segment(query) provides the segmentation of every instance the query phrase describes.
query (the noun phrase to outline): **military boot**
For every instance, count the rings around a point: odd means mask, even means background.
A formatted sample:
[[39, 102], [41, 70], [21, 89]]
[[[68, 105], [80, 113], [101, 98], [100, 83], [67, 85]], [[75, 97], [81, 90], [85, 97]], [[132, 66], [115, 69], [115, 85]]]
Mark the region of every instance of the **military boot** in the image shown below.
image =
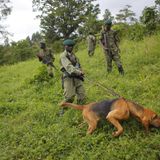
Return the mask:
[[54, 74], [53, 73], [49, 73], [49, 76], [53, 78], [54, 76]]
[[121, 66], [117, 68], [119, 69], [118, 70], [121, 75], [124, 75], [124, 71], [122, 66]]

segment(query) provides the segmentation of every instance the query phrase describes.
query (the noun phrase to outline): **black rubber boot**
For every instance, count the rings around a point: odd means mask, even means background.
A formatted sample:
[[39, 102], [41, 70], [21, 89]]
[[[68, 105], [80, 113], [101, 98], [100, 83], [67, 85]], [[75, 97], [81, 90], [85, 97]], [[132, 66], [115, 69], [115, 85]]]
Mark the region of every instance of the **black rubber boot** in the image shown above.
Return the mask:
[[121, 75], [124, 75], [124, 71], [122, 66], [121, 66], [117, 68], [119, 69], [118, 70]]

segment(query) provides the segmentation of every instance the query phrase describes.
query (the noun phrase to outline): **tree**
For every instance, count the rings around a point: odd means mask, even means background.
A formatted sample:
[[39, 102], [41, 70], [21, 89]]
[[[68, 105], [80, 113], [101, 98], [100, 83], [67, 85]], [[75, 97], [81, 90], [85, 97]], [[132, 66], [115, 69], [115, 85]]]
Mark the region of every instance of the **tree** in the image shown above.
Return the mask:
[[126, 5], [123, 10], [122, 8], [119, 12], [119, 14], [116, 14], [116, 19], [117, 21], [126, 23], [127, 22], [133, 22], [137, 21], [135, 17], [136, 14], [132, 11], [130, 10], [131, 6], [130, 5]]
[[5, 29], [5, 27], [6, 26], [2, 25], [4, 19], [5, 20], [7, 17], [11, 12], [10, 0], [0, 0], [0, 39], [4, 38], [6, 36], [7, 32]]
[[43, 13], [39, 16], [41, 19], [41, 26], [42, 30], [48, 39], [52, 40], [56, 40], [61, 38], [66, 39], [66, 38], [76, 36], [78, 33], [78, 29], [86, 24], [86, 23], [90, 18], [95, 19], [99, 12], [99, 5], [95, 5], [91, 3], [95, 1], [96, 0], [33, 0], [33, 7], [37, 12], [37, 10], [42, 12]]
[[148, 33], [150, 34], [154, 32], [156, 28], [156, 24], [157, 16], [156, 11], [154, 6], [152, 7], [145, 7], [143, 11], [142, 12], [142, 16], [140, 18], [141, 22], [146, 26], [147, 32]]
[[42, 39], [42, 35], [38, 32], [34, 33], [33, 32], [31, 39], [32, 43], [36, 43], [41, 41]]
[[160, 24], [160, 0], [155, 0], [157, 11], [157, 23]]
[[112, 16], [110, 11], [107, 9], [105, 9], [105, 12], [103, 16], [104, 20], [111, 19], [113, 20], [114, 18], [114, 16]]
[[160, 0], [155, 0], [156, 5], [160, 5]]

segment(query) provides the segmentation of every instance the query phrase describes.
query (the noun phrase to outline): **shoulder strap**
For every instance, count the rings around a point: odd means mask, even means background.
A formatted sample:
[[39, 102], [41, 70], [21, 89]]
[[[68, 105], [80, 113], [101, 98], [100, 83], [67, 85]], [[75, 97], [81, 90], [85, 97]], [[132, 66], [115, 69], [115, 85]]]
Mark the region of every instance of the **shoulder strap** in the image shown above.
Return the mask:
[[66, 55], [67, 59], [71, 62], [73, 66], [76, 66], [78, 62], [79, 66], [81, 64], [79, 64], [77, 59], [75, 55], [75, 61], [73, 61], [73, 58], [72, 60], [68, 53]]

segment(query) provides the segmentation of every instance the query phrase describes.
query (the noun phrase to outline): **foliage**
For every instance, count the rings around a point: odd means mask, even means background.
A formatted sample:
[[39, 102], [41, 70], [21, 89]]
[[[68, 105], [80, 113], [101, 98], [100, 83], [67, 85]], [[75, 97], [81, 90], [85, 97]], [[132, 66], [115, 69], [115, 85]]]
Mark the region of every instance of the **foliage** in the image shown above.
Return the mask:
[[140, 17], [142, 23], [145, 24], [146, 28], [146, 30], [147, 34], [151, 34], [155, 32], [156, 28], [156, 21], [157, 17], [155, 7], [145, 7], [142, 13], [141, 19]]
[[118, 23], [114, 25], [113, 26], [112, 28], [118, 32], [120, 39], [125, 39], [137, 41], [142, 40], [145, 36], [145, 28], [142, 24], [138, 23], [135, 23], [131, 25], [126, 24], [122, 23]]
[[6, 38], [7, 32], [5, 29], [5, 26], [1, 25], [3, 24], [3, 20], [6, 19], [6, 18], [11, 12], [10, 0], [0, 0], [0, 39], [5, 38]]
[[24, 61], [29, 59], [35, 57], [35, 56], [38, 51], [38, 49], [36, 45], [32, 45], [30, 40], [26, 39], [27, 40], [24, 40], [16, 42], [11, 42], [13, 43], [9, 46], [1, 46], [0, 49], [0, 55], [1, 59], [0, 60], [0, 65], [5, 64], [12, 64], [20, 61]]
[[103, 16], [104, 21], [110, 19], [112, 19], [113, 21], [114, 17], [115, 16], [112, 16], [110, 11], [108, 10], [110, 9], [105, 9], [105, 12]]
[[155, 0], [156, 5], [160, 5], [160, 0]]
[[[42, 12], [41, 19], [41, 26], [43, 31], [47, 38], [48, 39], [52, 42], [54, 40], [60, 39], [61, 38], [66, 39], [66, 38], [74, 36], [78, 34], [77, 31], [80, 26], [85, 26], [84, 24], [87, 22], [90, 24], [88, 25], [87, 23], [86, 27], [94, 26], [93, 25], [93, 24], [99, 11], [99, 6], [97, 5], [93, 5], [92, 2], [96, 1], [94, 0], [74, 0], [76, 1], [70, 0], [66, 1], [60, 0], [53, 0], [49, 1], [45, 0], [33, 0], [33, 5], [35, 9], [40, 11]], [[88, 21], [91, 17], [92, 20], [93, 18], [93, 23]]]
[[129, 9], [132, 7], [130, 5], [126, 5], [123, 10], [122, 8], [117, 15], [116, 13], [116, 18], [115, 19], [119, 22], [126, 22], [124, 23], [129, 22], [131, 22], [129, 23], [137, 21], [135, 17], [135, 13]]
[[[145, 134], [144, 130], [138, 121], [132, 118], [122, 123], [125, 132], [118, 138], [113, 138], [111, 134], [114, 130], [113, 126], [104, 120], [100, 122], [95, 132], [90, 136], [86, 135], [87, 126], [83, 121], [80, 111], [76, 111], [72, 109], [68, 109], [63, 116], [59, 116], [59, 108], [58, 104], [63, 98], [63, 91], [61, 87], [61, 76], [59, 71], [55, 71], [55, 78], [51, 78], [47, 77], [45, 67], [35, 59], [8, 66], [0, 67], [0, 131], [0, 160], [17, 159], [34, 160], [85, 160], [125, 160], [158, 160], [160, 157], [160, 146], [159, 142], [160, 136], [160, 131], [152, 127], [149, 134]], [[121, 57], [125, 71], [125, 76], [120, 76], [114, 64], [113, 73], [108, 75], [106, 71], [105, 60], [102, 49], [97, 45], [94, 57], [89, 58], [83, 42], [80, 50], [76, 53], [79, 58], [86, 76], [89, 80], [100, 82], [105, 86], [113, 89], [121, 95], [155, 111], [160, 114], [160, 94], [160, 80], [159, 76], [160, 60], [160, 55], [159, 53], [160, 47], [159, 43], [160, 39], [160, 34], [146, 37], [141, 41], [137, 42], [135, 41], [123, 40], [120, 45], [121, 51]], [[87, 102], [98, 101], [106, 99], [115, 98], [107, 92], [85, 79], [84, 84], [88, 98]], [[59, 68], [59, 55], [56, 55], [55, 65]]]
[[84, 37], [88, 36], [89, 32], [93, 32], [91, 33], [96, 34], [100, 32], [102, 24], [103, 24], [102, 21], [96, 20], [96, 18], [94, 18], [91, 16], [92, 17], [88, 17], [88, 22], [87, 20], [85, 24], [84, 25], [84, 26], [79, 27], [78, 31], [79, 33], [79, 37], [78, 35], [77, 39], [80, 39]]
[[54, 54], [61, 53], [62, 52], [64, 48], [63, 43], [60, 39], [59, 41], [55, 41], [53, 42], [55, 43], [51, 44], [51, 48], [52, 48]]
[[39, 43], [42, 39], [42, 35], [38, 32], [34, 33], [33, 33], [31, 38], [31, 42], [34, 43]]
[[145, 34], [145, 30], [144, 26], [138, 23], [136, 23], [130, 26], [128, 31], [127, 34], [127, 38], [130, 40], [134, 40], [138, 41], [143, 39]]

